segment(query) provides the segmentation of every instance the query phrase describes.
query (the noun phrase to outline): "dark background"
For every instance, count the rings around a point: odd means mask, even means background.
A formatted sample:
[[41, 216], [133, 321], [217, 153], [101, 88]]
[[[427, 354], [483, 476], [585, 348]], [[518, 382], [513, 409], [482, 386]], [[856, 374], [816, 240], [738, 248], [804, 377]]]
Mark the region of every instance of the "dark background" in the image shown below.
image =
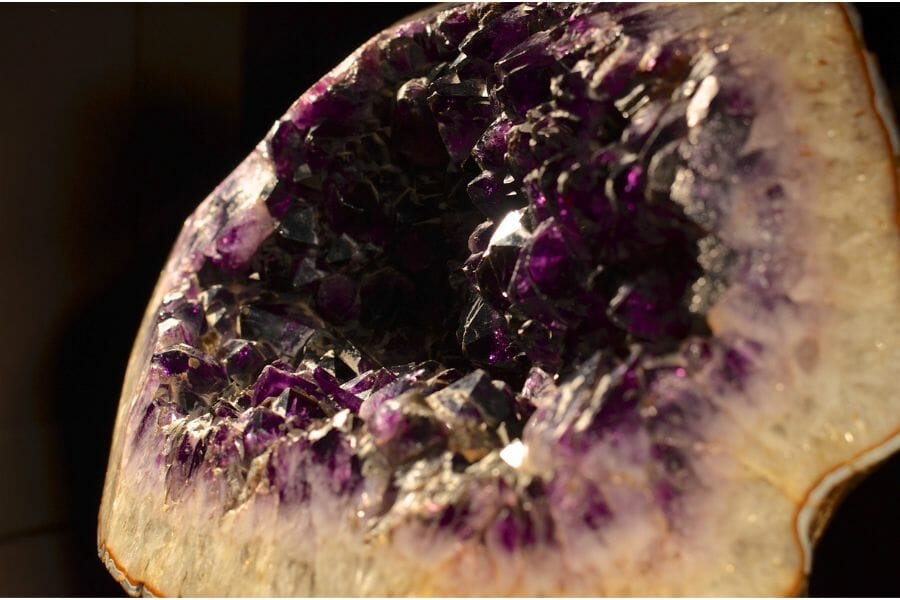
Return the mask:
[[[368, 37], [422, 6], [408, 5], [203, 5], [0, 5], [0, 275], [0, 510], [0, 595], [122, 595], [96, 556], [96, 518], [118, 394], [134, 335], [160, 269], [182, 223], [196, 204], [244, 157], [294, 99]], [[899, 595], [896, 543], [900, 536], [900, 458], [882, 466], [849, 496], [820, 544], [810, 587], [811, 595]], [[878, 55], [896, 103], [900, 89], [900, 48], [893, 27], [895, 7], [860, 5], [869, 45]]]

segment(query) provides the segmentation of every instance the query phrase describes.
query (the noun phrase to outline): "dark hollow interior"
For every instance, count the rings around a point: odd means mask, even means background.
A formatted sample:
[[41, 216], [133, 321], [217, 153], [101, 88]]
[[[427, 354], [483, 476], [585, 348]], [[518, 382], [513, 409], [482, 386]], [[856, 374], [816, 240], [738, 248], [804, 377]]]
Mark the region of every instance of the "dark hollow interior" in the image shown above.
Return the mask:
[[[477, 12], [471, 23], [439, 23], [433, 30], [383, 44], [381, 61], [374, 66], [383, 78], [377, 90], [360, 91], [361, 81], [336, 84], [310, 110], [312, 122], [281, 121], [269, 144], [280, 180], [266, 201], [280, 225], [248, 265], [233, 274], [209, 263], [200, 276], [201, 285], [230, 285], [245, 313], [259, 307], [284, 315], [300, 304], [312, 310], [319, 340], [313, 352], [349, 345], [374, 368], [432, 361], [465, 372], [480, 368], [518, 388], [532, 365], [561, 376], [601, 348], [615, 360], [623, 360], [637, 347], [651, 356], [674, 352], [686, 337], [709, 335], [703, 312], [724, 280], [726, 260], [701, 264], [702, 252], [728, 256], [703, 216], [690, 216], [668, 194], [678, 166], [695, 158], [681, 156], [675, 148], [687, 133], [682, 124], [684, 106], [667, 106], [675, 88], [703, 76], [698, 55], [676, 44], [661, 48], [656, 70], [644, 71], [625, 60], [597, 85], [589, 84], [570, 70], [588, 51], [610, 54], [624, 45], [639, 53], [650, 47], [637, 18], [628, 33], [605, 48], [581, 49], [557, 61], [536, 44], [521, 43], [540, 30], [552, 41], [563, 35], [562, 17], [552, 9], [521, 11], [493, 8]], [[730, 114], [723, 98], [711, 108], [709, 129], [736, 147], [746, 134], [746, 114]], [[501, 29], [503, 18], [521, 28]], [[501, 42], [485, 46], [488, 35]], [[260, 283], [247, 283], [251, 272]]]

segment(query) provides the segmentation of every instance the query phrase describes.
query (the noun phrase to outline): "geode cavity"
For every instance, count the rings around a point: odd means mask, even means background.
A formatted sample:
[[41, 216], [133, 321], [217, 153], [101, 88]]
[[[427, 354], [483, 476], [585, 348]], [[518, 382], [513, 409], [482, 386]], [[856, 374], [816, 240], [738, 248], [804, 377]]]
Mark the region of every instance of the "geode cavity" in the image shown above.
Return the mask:
[[752, 143], [764, 98], [746, 79], [747, 68], [728, 44], [668, 27], [660, 13], [637, 6], [586, 4], [477, 4], [438, 10], [374, 39], [300, 98], [244, 163], [189, 219], [163, 278], [146, 347], [150, 349], [130, 416], [129, 443], [165, 473], [166, 502], [172, 505], [208, 494], [227, 515], [263, 496], [314, 521], [323, 509], [306, 508], [325, 493], [367, 540], [386, 538], [410, 523], [437, 536], [481, 545], [506, 555], [562, 551], [576, 566], [579, 543], [602, 544], [639, 514], [678, 536], [692, 508], [686, 498], [706, 486], [696, 460], [712, 419], [760, 400], [749, 391], [779, 345], [750, 329], [716, 327], [715, 310], [725, 295], [764, 331], [786, 313], [805, 326], [816, 316], [790, 293], [800, 260], [787, 232], [798, 231], [790, 187], [780, 183], [778, 148]]

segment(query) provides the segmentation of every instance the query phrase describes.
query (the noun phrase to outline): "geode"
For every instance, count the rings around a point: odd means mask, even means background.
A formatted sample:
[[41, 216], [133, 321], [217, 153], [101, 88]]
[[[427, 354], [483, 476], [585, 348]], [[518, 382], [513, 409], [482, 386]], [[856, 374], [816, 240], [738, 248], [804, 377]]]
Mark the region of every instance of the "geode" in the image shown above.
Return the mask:
[[847, 8], [817, 5], [727, 5], [476, 4], [431, 9], [375, 37], [299, 98], [260, 145], [188, 218], [152, 298], [129, 365], [118, 417], [100, 519], [99, 554], [129, 592], [174, 595], [771, 595], [801, 592], [815, 540], [846, 481], [893, 451], [900, 442], [900, 401], [894, 380], [900, 355], [900, 242], [891, 126]]

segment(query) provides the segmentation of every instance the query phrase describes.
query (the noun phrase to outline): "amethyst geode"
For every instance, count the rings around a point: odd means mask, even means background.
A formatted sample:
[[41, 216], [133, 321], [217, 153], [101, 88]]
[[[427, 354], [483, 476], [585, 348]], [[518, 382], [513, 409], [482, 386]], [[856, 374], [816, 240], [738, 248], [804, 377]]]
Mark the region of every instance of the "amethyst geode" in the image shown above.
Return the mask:
[[[785, 345], [765, 333], [791, 318], [799, 337], [818, 316], [795, 292], [804, 252], [790, 238], [800, 227], [779, 162], [786, 150], [752, 141], [763, 87], [748, 85], [729, 43], [713, 43], [707, 34], [683, 36], [660, 21], [666, 15], [641, 6], [584, 4], [454, 6], [419, 17], [366, 45], [294, 104], [257, 149], [188, 221], [164, 276], [148, 353], [130, 414], [129, 445], [156, 457], [155, 470], [164, 470], [167, 504], [207, 489], [227, 513], [265, 490], [283, 506], [303, 507], [322, 490], [351, 507], [352, 518], [373, 540], [411, 522], [455, 540], [475, 540], [506, 553], [561, 546], [576, 569], [578, 539], [605, 539], [632, 511], [678, 535], [692, 510], [683, 499], [706, 484], [698, 474], [698, 452], [707, 453], [707, 423], [760, 402], [752, 386]], [[738, 318], [713, 314], [724, 296]], [[818, 360], [807, 336], [807, 364]], [[765, 132], [784, 127], [769, 115]], [[722, 325], [728, 318], [760, 327]]]
[[[267, 476], [283, 497], [302, 503], [305, 483], [292, 462], [285, 473], [282, 446], [295, 437], [303, 440], [302, 460], [326, 465], [332, 471], [335, 491], [354, 494], [367, 476], [386, 480], [365, 514], [377, 525], [397, 518], [393, 501], [404, 489], [410, 471], [445, 468], [454, 484], [419, 518], [433, 518], [462, 535], [479, 534], [466, 520], [467, 486], [505, 485], [484, 467], [520, 448], [522, 437], [553, 434], [574, 458], [605, 436], [649, 435], [659, 505], [672, 504], [690, 475], [690, 465], [669, 430], [688, 412], [702, 410], [704, 394], [680, 383], [704, 368], [722, 371], [726, 384], [739, 386], [757, 352], [711, 337], [705, 312], [728, 281], [739, 255], [716, 236], [718, 215], [727, 208], [734, 173], [754, 168], [759, 156], [736, 160], [753, 120], [753, 106], [723, 51], [659, 37], [642, 12], [591, 5], [481, 5], [448, 9], [430, 23], [413, 23], [396, 37], [363, 51], [345, 77], [321, 83], [275, 125], [264, 146], [272, 173], [253, 190], [222, 188], [205, 209], [180, 281], [159, 307], [159, 331], [152, 361], [157, 386], [144, 425], [165, 430], [167, 483], [174, 496], [205, 470], [240, 480], [257, 457], [265, 457]], [[534, 478], [494, 522], [505, 548], [545, 541], [562, 473], [549, 480]], [[611, 518], [600, 489], [588, 488], [582, 519], [592, 529]], [[640, 400], [658, 387], [669, 399], [659, 410], [641, 410]], [[521, 511], [522, 497], [543, 510]]]

